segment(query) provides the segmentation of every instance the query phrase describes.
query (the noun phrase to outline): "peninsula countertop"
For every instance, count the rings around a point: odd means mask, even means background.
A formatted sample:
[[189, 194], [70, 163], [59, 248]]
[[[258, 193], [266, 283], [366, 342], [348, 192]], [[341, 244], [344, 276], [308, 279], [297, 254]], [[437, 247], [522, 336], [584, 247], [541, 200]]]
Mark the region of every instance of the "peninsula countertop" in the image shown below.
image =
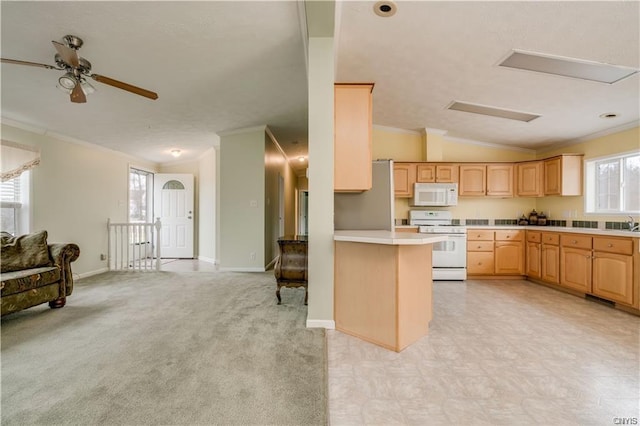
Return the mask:
[[334, 241], [378, 244], [391, 245], [419, 245], [432, 244], [438, 242], [445, 241], [449, 238], [445, 235], [440, 235], [399, 232], [380, 230], [341, 230], [334, 232]]

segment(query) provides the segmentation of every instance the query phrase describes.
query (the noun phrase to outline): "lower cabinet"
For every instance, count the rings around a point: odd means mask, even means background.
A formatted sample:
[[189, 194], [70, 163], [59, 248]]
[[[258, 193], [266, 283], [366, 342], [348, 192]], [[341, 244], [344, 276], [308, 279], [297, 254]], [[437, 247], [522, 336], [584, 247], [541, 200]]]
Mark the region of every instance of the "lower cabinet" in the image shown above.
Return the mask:
[[561, 249], [561, 267], [560, 285], [568, 288], [587, 293], [591, 292], [591, 250], [577, 249], [563, 246]]
[[606, 299], [630, 305], [634, 302], [633, 246], [633, 242], [629, 239], [594, 237], [593, 241], [594, 253], [593, 251], [592, 278], [592, 290], [593, 294]]
[[527, 241], [525, 257], [526, 257], [526, 276], [534, 278], [541, 278], [541, 244], [538, 242]]
[[518, 230], [499, 230], [493, 231], [472, 229], [468, 231], [467, 256], [467, 275], [524, 275], [525, 258], [524, 243], [524, 231]]
[[560, 249], [558, 245], [541, 244], [541, 274], [540, 279], [546, 282], [556, 284], [560, 284]]
[[467, 275], [494, 275], [494, 231], [484, 230], [476, 230], [470, 229], [467, 234]]

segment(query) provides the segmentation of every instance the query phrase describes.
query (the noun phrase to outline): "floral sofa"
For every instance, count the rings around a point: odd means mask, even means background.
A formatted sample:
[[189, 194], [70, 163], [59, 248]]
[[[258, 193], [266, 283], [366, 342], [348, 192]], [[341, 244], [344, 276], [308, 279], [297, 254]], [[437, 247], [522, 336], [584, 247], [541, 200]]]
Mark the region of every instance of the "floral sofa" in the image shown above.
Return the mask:
[[47, 243], [47, 231], [42, 231], [35, 233], [15, 237], [5, 232], [0, 232], [0, 266], [1, 316], [6, 315], [47, 302], [51, 308], [60, 308], [65, 305], [67, 296], [71, 294], [73, 289], [73, 278], [70, 264], [78, 258], [80, 252], [77, 244], [65, 243]]

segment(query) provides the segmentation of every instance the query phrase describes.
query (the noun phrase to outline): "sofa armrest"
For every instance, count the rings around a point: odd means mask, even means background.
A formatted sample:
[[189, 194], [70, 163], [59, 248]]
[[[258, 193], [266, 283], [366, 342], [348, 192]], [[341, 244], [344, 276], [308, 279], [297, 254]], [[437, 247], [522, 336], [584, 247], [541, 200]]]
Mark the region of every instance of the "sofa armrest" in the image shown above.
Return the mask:
[[50, 256], [54, 264], [60, 268], [61, 284], [60, 289], [62, 294], [63, 290], [65, 297], [71, 294], [73, 290], [73, 277], [70, 264], [78, 258], [80, 253], [79, 247], [75, 244], [71, 243], [50, 243], [48, 246]]

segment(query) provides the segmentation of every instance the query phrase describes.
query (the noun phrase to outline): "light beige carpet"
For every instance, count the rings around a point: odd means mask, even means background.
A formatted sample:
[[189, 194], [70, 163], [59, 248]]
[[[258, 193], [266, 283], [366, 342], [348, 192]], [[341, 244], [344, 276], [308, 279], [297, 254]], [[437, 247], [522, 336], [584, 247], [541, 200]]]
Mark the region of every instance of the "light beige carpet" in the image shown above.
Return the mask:
[[305, 328], [306, 314], [302, 289], [282, 289], [283, 305], [276, 304], [273, 273], [112, 272], [78, 281], [64, 308], [52, 311], [46, 304], [2, 318], [1, 365], [2, 425], [52, 424], [161, 425], [257, 424], [323, 425], [327, 422], [326, 346], [324, 330]]

